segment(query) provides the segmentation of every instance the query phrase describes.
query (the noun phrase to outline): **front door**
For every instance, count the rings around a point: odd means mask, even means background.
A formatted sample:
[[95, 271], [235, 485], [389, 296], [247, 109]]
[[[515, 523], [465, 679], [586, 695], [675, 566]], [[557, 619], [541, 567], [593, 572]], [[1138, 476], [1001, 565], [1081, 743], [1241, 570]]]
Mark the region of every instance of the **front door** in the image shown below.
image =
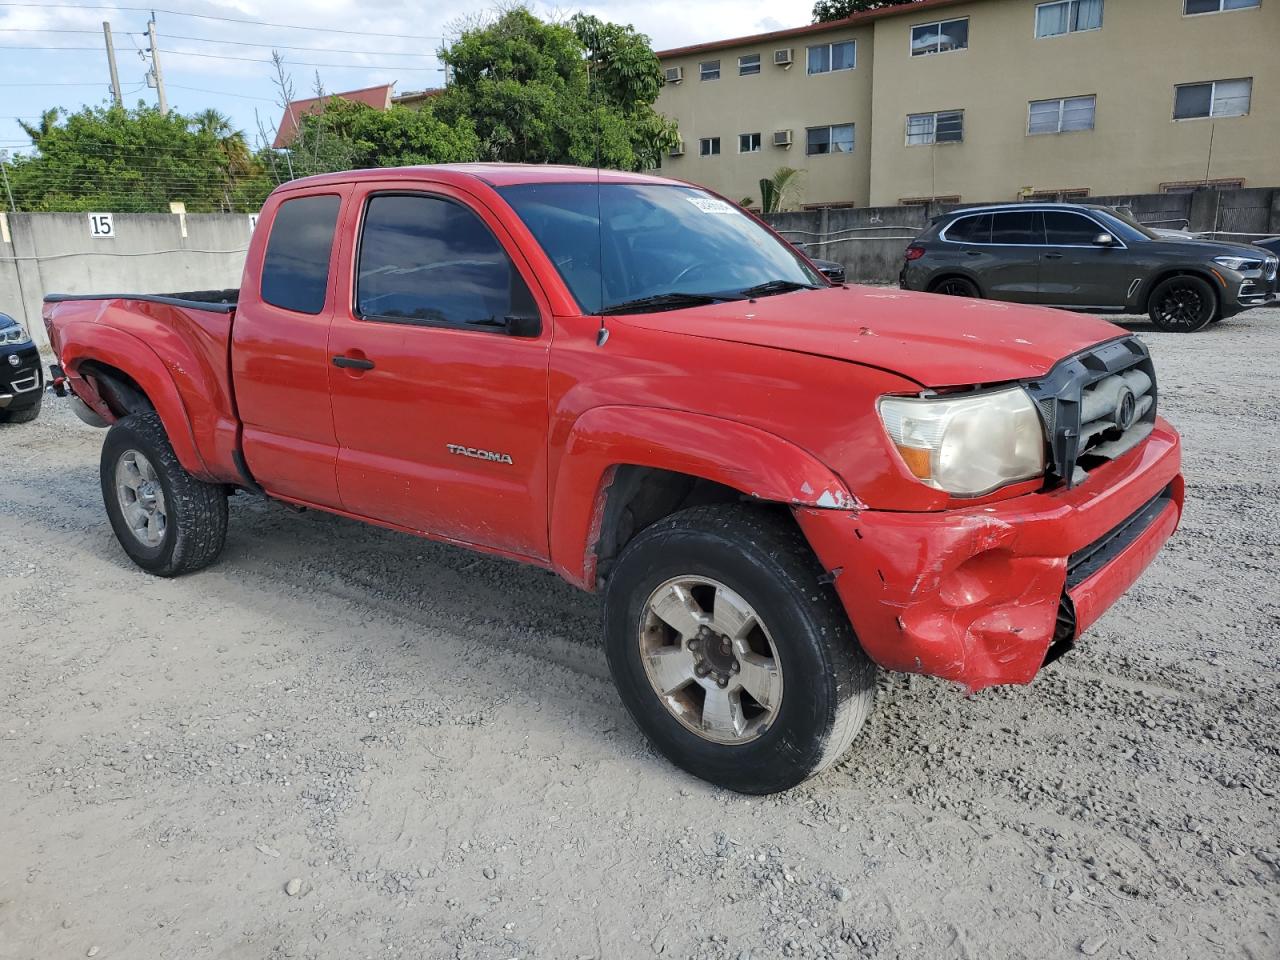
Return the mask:
[[1095, 244], [1098, 235], [1110, 232], [1088, 216], [1068, 211], [1044, 211], [1046, 245], [1042, 253], [1039, 271], [1040, 303], [1073, 307], [1122, 307], [1127, 301], [1127, 290], [1133, 280], [1125, 247], [1117, 237], [1111, 245]]
[[342, 254], [350, 295], [335, 313], [329, 339], [331, 395], [338, 444], [338, 485], [344, 508], [351, 513], [444, 538], [537, 560], [547, 558], [546, 436], [548, 421], [548, 351], [553, 331], [531, 289], [527, 265], [512, 259], [510, 239], [495, 218], [465, 194], [445, 186], [419, 193], [365, 183], [352, 200], [360, 209], [359, 242]]

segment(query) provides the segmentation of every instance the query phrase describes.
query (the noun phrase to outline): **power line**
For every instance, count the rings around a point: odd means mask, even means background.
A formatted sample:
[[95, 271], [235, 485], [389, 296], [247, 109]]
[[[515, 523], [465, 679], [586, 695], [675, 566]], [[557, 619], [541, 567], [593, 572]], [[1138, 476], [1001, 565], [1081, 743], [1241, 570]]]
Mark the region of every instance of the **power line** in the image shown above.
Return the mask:
[[234, 93], [227, 91], [215, 90], [186, 86], [178, 84], [170, 83], [167, 85], [172, 88], [215, 95], [221, 95], [259, 101], [274, 103], [278, 102], [273, 98], [256, 96]]
[[165, 39], [255, 47], [268, 49], [297, 50], [326, 53], [364, 54], [374, 56], [395, 56], [437, 58], [436, 53], [413, 53], [382, 50], [362, 50], [309, 46], [288, 45], [269, 43], [258, 43], [243, 41], [174, 35], [167, 32], [163, 35]]
[[250, 19], [225, 17], [205, 14], [192, 13], [149, 7], [94, 4], [31, 2], [11, 2], [5, 0], [0, 3], [0, 7], [27, 7], [114, 10], [149, 13], [153, 12], [167, 15], [222, 22], [279, 28], [332, 33], [354, 36], [367, 36], [389, 38], [433, 40], [444, 40], [444, 36], [413, 35], [398, 33], [389, 33], [358, 31], [341, 28], [329, 28], [291, 24], [274, 23]]
[[[297, 66], [309, 66], [333, 69], [382, 69], [412, 71], [439, 72], [439, 68], [431, 67], [419, 67], [396, 65], [381, 67], [371, 64], [344, 64], [311, 62], [288, 59], [284, 62]], [[274, 63], [271, 59], [219, 55], [192, 51], [185, 51], [161, 49], [161, 53], [176, 56], [189, 56], [210, 59], [262, 63]]]

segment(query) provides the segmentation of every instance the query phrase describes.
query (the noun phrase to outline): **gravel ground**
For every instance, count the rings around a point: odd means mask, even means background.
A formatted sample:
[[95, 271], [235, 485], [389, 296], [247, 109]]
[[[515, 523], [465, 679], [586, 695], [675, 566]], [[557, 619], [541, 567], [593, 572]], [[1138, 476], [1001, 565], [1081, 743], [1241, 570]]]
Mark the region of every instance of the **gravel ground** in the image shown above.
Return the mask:
[[1161, 371], [1162, 411], [1185, 432], [1188, 505], [1183, 528], [1144, 577], [1071, 654], [1027, 688], [990, 690], [970, 698], [933, 679], [884, 676], [874, 718], [837, 769], [781, 797], [753, 800], [716, 790], [675, 770], [649, 750], [612, 692], [598, 643], [598, 604], [548, 574], [320, 515], [235, 497], [227, 552], [212, 570], [170, 582], [135, 570], [115, 544], [100, 502], [96, 465], [102, 437], [54, 401], [36, 424], [0, 428], [0, 535], [4, 542], [0, 650], [0, 958], [522, 958], [1027, 957], [1280, 958], [1280, 697], [1277, 692], [1280, 409], [1272, 361], [1280, 352], [1280, 311], [1255, 310], [1196, 336], [1165, 335], [1140, 326]]

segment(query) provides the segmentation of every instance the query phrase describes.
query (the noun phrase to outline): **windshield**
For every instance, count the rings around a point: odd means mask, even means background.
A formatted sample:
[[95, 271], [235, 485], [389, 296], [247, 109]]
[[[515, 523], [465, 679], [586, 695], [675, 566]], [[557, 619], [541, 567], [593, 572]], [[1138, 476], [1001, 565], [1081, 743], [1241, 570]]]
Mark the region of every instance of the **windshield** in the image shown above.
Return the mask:
[[499, 190], [552, 260], [585, 314], [629, 309], [664, 309], [828, 285], [799, 256], [737, 207], [693, 187], [681, 185], [577, 182], [515, 185]]
[[1113, 221], [1109, 224], [1114, 230], [1117, 226], [1122, 228], [1115, 231], [1124, 241], [1143, 240], [1154, 240], [1159, 239], [1158, 235], [1135, 219], [1128, 211], [1117, 208], [1109, 208], [1096, 211], [1103, 219]]

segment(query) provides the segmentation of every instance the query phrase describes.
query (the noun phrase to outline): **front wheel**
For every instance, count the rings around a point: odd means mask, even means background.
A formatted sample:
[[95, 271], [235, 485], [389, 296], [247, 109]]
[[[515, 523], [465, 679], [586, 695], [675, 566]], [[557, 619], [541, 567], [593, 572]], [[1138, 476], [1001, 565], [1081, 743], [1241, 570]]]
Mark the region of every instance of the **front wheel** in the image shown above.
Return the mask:
[[0, 423], [21, 423], [32, 422], [38, 418], [42, 408], [43, 396], [41, 393], [34, 403], [26, 407], [15, 410], [0, 410]]
[[202, 482], [189, 474], [178, 461], [157, 414], [131, 414], [116, 422], [108, 431], [100, 461], [101, 487], [109, 519], [122, 548], [136, 564], [151, 573], [168, 577], [200, 569], [213, 562], [222, 550], [227, 529], [228, 509], [225, 489], [219, 485]]
[[935, 284], [931, 292], [943, 295], [970, 298], [980, 298], [980, 292], [976, 284], [964, 277], [949, 277]]
[[1152, 292], [1149, 304], [1149, 314], [1154, 325], [1163, 331], [1185, 333], [1197, 332], [1212, 322], [1218, 314], [1218, 304], [1214, 290], [1206, 280], [1194, 275], [1173, 276], [1159, 283]]
[[672, 762], [704, 780], [742, 793], [765, 794], [787, 789], [828, 768], [848, 749], [872, 708], [876, 669], [859, 645], [842, 607], [799, 531], [792, 524], [756, 508], [720, 505], [689, 508], [647, 528], [624, 549], [610, 578], [605, 599], [605, 645], [611, 672], [625, 706], [652, 744]]

